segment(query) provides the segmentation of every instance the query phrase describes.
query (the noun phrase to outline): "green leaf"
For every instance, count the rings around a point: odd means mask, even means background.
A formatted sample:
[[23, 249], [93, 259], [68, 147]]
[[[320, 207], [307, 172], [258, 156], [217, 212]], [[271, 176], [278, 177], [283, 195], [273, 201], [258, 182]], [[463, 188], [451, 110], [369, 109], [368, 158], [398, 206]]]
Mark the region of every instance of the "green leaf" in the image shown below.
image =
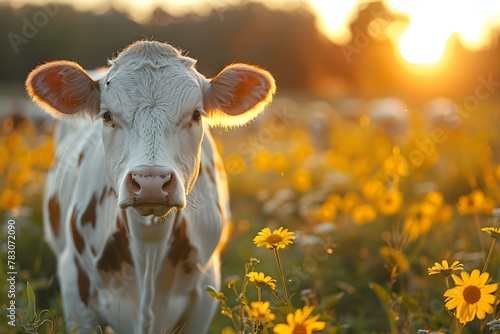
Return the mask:
[[335, 305], [339, 303], [341, 299], [345, 294], [346, 293], [342, 291], [335, 294], [326, 296], [327, 297], [322, 298], [321, 304], [319, 305], [317, 309], [321, 312], [325, 310], [333, 308]]
[[396, 328], [396, 324], [395, 322], [396, 316], [392, 310], [392, 300], [390, 295], [388, 291], [381, 286], [375, 283], [371, 282], [369, 286], [375, 293], [379, 300], [388, 319], [390, 327], [390, 333], [395, 334], [397, 333]]
[[36, 298], [32, 288], [29, 282], [27, 282], [27, 286], [26, 287], [28, 303], [27, 304], [27, 309], [28, 321], [30, 322], [34, 322], [36, 318]]

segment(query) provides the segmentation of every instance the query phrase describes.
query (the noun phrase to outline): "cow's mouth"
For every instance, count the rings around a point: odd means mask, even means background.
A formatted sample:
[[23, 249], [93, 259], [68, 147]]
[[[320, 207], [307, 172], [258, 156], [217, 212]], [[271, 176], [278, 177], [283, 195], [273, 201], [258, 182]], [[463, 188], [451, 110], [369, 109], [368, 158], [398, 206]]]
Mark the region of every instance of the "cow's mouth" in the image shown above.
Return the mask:
[[163, 203], [141, 203], [143, 204], [124, 205], [120, 205], [122, 209], [130, 208], [136, 211], [138, 215], [143, 216], [148, 216], [153, 215], [157, 217], [164, 217], [170, 214], [170, 213], [178, 211], [183, 209], [183, 206], [179, 205], [167, 205]]

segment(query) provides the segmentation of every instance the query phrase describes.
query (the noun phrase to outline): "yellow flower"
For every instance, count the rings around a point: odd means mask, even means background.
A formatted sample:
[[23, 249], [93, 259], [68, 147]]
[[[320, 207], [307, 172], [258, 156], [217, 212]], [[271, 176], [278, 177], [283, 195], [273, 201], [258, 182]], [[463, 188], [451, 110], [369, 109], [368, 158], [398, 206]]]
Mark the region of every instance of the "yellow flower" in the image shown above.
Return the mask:
[[[291, 156], [294, 160], [297, 165], [301, 164], [302, 162], [311, 156], [314, 155], [315, 152], [313, 147], [307, 143], [308, 139], [303, 139], [299, 141], [295, 141], [295, 142], [292, 147], [291, 152]], [[307, 138], [307, 134], [305, 134], [305, 138]]]
[[358, 224], [363, 224], [365, 223], [374, 221], [377, 217], [377, 213], [373, 206], [372, 206], [368, 204], [362, 204], [354, 207], [352, 211], [352, 217], [354, 221]]
[[490, 227], [485, 227], [481, 229], [483, 231], [489, 233], [489, 235], [493, 238], [500, 238], [500, 228]]
[[236, 334], [235, 330], [231, 327], [229, 326], [227, 326], [222, 329], [221, 334]]
[[393, 176], [406, 177], [410, 175], [410, 169], [408, 163], [399, 153], [400, 153], [398, 149], [393, 149], [393, 155], [386, 158], [383, 162], [383, 168], [385, 172], [389, 175]]
[[451, 265], [448, 265], [448, 261], [447, 260], [443, 260], [441, 264], [435, 262], [434, 266], [428, 268], [428, 275], [439, 274], [443, 274], [444, 276], [448, 276], [450, 275], [452, 271], [459, 271], [463, 270], [463, 264], [462, 264], [458, 261], [453, 262]]
[[257, 236], [253, 240], [254, 244], [258, 247], [265, 246], [269, 249], [277, 249], [284, 248], [290, 244], [292, 244], [295, 237], [294, 232], [290, 232], [282, 227], [275, 231], [271, 233], [270, 229], [266, 227], [259, 232]]
[[386, 246], [382, 246], [379, 250], [380, 254], [391, 264], [398, 267], [401, 272], [408, 272], [410, 268], [410, 265], [408, 260], [404, 253], [403, 253], [399, 250]]
[[299, 333], [310, 334], [314, 331], [322, 330], [326, 327], [326, 323], [321, 321], [317, 321], [320, 316], [319, 314], [312, 317], [309, 317], [314, 309], [314, 306], [305, 306], [301, 309], [297, 309], [294, 314], [289, 313], [286, 318], [287, 324], [277, 324], [274, 328], [274, 333], [279, 334], [294, 334]]
[[275, 315], [273, 314], [269, 308], [270, 304], [267, 300], [266, 302], [259, 301], [255, 302], [251, 302], [249, 308], [247, 305], [246, 309], [248, 314], [251, 319], [261, 322], [269, 322], [274, 320], [275, 319]]
[[256, 154], [253, 160], [253, 166], [257, 171], [261, 172], [265, 172], [269, 171], [272, 167], [272, 163], [273, 161], [272, 156], [270, 152], [266, 150], [262, 150], [257, 153]]
[[338, 202], [340, 202], [340, 196], [336, 195], [332, 195], [328, 197], [328, 198], [320, 207], [316, 213], [315, 215], [317, 220], [321, 222], [326, 222], [333, 221], [335, 218], [337, 214], [337, 210]]
[[423, 203], [415, 204], [411, 205], [408, 211], [408, 215], [405, 219], [404, 224], [404, 230], [407, 234], [410, 241], [416, 240], [419, 236], [427, 234], [431, 228], [434, 216], [438, 210], [433, 210], [434, 205], [424, 201]]
[[308, 190], [311, 186], [312, 182], [312, 177], [310, 171], [302, 168], [303, 169], [297, 169], [293, 174], [292, 179], [292, 183], [295, 189], [299, 191], [304, 191]]
[[459, 214], [462, 215], [472, 214], [485, 213], [490, 214], [495, 207], [495, 202], [493, 199], [486, 197], [484, 193], [480, 190], [476, 189], [468, 195], [460, 196], [458, 201], [457, 208]]
[[360, 198], [359, 194], [355, 192], [347, 192], [342, 199], [341, 205], [341, 209], [344, 213], [348, 213], [349, 214], [357, 204], [359, 202]]
[[14, 209], [18, 207], [22, 204], [23, 200], [23, 197], [17, 192], [15, 192], [10, 189], [4, 189], [2, 193], [0, 195], [0, 208], [5, 210], [9, 210]]
[[384, 185], [381, 181], [377, 180], [370, 180], [365, 183], [364, 184], [362, 188], [362, 193], [365, 198], [370, 201], [374, 201], [381, 197], [384, 191]]
[[438, 213], [437, 212], [436, 221], [439, 223], [444, 223], [449, 222], [453, 215], [453, 210], [451, 206], [449, 205], [443, 205], [440, 209]]
[[452, 277], [457, 287], [446, 290], [444, 294], [446, 298], [445, 303], [445, 307], [449, 310], [456, 309], [455, 315], [459, 322], [464, 324], [475, 319], [473, 318], [483, 319], [489, 314], [493, 313], [494, 309], [492, 305], [496, 302], [496, 297], [492, 293], [497, 290], [497, 283], [491, 284], [486, 284], [489, 279], [489, 274], [485, 272], [481, 274], [479, 270], [475, 269], [470, 275], [466, 272], [461, 272], [461, 278], [453, 274]]
[[444, 201], [442, 193], [434, 191], [431, 191], [426, 194], [426, 196], [425, 201], [434, 205], [439, 206], [443, 205]]
[[276, 280], [271, 277], [272, 276], [267, 276], [262, 272], [250, 272], [247, 274], [247, 278], [248, 276], [250, 282], [254, 282], [258, 285], [267, 285], [273, 290], [277, 289], [276, 288]]
[[287, 155], [284, 153], [280, 152], [273, 155], [273, 167], [276, 172], [281, 173], [287, 172], [289, 170], [290, 164]]
[[386, 216], [389, 216], [397, 213], [402, 205], [403, 198], [402, 194], [399, 190], [395, 189], [390, 189], [385, 192], [380, 199], [378, 203], [378, 208], [380, 213]]

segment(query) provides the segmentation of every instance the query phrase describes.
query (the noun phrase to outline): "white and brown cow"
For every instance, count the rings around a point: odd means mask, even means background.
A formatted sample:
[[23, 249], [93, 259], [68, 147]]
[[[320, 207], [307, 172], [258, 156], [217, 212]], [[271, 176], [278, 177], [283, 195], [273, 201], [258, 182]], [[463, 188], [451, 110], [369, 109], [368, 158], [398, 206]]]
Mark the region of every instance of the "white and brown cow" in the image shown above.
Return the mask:
[[94, 80], [76, 63], [65, 61], [48, 62], [31, 71], [26, 83], [28, 93], [45, 111], [62, 120], [56, 132], [57, 147], [55, 161], [48, 176], [44, 205], [45, 237], [56, 255], [65, 314], [81, 332], [88, 332], [100, 325], [109, 325], [121, 333], [158, 333], [183, 327], [183, 333], [206, 333], [217, 303], [204, 291], [206, 285], [219, 286], [219, 246], [224, 239], [229, 215], [226, 176], [209, 131], [208, 125], [230, 127], [242, 125], [256, 117], [270, 101], [275, 91], [274, 79], [268, 72], [250, 65], [232, 64], [210, 80], [196, 71], [194, 60], [184, 56], [170, 45], [152, 41], [140, 41], [129, 46], [110, 62], [108, 71], [99, 80]]

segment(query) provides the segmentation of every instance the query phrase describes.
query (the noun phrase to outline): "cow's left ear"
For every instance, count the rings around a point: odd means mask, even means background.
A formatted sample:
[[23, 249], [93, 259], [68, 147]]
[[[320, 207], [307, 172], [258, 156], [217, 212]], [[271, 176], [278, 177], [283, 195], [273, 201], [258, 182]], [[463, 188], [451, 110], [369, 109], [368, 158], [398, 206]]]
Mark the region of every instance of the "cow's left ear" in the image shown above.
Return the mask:
[[78, 64], [68, 61], [54, 61], [42, 65], [33, 70], [29, 75], [26, 81], [26, 89], [30, 97], [43, 109], [48, 113], [57, 118], [67, 118], [79, 113], [81, 111], [88, 111], [92, 113], [98, 113], [100, 95], [99, 90], [99, 82], [92, 80], [89, 76]]
[[209, 118], [209, 125], [229, 127], [243, 125], [256, 117], [271, 101], [276, 89], [275, 80], [269, 72], [254, 66], [242, 64], [234, 64], [226, 67], [216, 76], [210, 81], [207, 88], [204, 93], [204, 106]]

